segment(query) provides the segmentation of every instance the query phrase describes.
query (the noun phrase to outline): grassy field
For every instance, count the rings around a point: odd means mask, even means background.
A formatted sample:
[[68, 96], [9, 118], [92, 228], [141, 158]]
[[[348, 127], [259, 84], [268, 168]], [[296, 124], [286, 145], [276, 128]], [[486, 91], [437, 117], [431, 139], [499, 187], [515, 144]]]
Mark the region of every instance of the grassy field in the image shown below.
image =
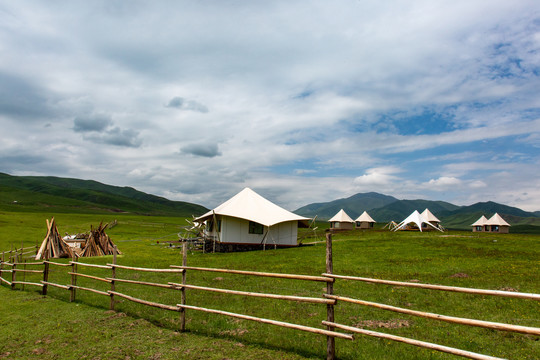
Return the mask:
[[[326, 337], [193, 311], [187, 311], [187, 332], [179, 333], [179, 314], [123, 301], [117, 303], [116, 312], [108, 312], [109, 298], [79, 290], [76, 303], [69, 303], [69, 291], [50, 287], [48, 297], [41, 297], [36, 288], [12, 291], [4, 285], [0, 289], [0, 358], [21, 359], [40, 357], [47, 359], [325, 359]], [[540, 236], [476, 234], [470, 232], [428, 233], [374, 231], [359, 231], [334, 235], [334, 273], [339, 274], [480, 288], [540, 293]], [[336, 307], [337, 322], [505, 358], [518, 359], [537, 359], [540, 352], [540, 337], [449, 324], [340, 302]], [[336, 294], [434, 313], [535, 327], [540, 327], [540, 303], [534, 301], [477, 296], [338, 280], [334, 286]], [[118, 220], [118, 225], [107, 232], [123, 253], [118, 260], [119, 264], [162, 268], [181, 263], [181, 252], [163, 242], [176, 239], [184, 224], [184, 219], [167, 217], [147, 217], [130, 215], [58, 214], [56, 218], [60, 233], [84, 232], [101, 221]], [[205, 254], [190, 251], [187, 265], [317, 275], [325, 271], [325, 248], [322, 236], [303, 241], [315, 243], [297, 248], [225, 254]], [[324, 306], [208, 293], [192, 290], [186, 295], [188, 304], [318, 327], [327, 314]], [[293, 280], [270, 279], [192, 271], [187, 274], [188, 284], [261, 292], [320, 297], [325, 288], [325, 284]], [[458, 357], [358, 335], [354, 341], [336, 339], [337, 356], [342, 359], [454, 359]], [[46, 213], [4, 213], [0, 214], [0, 250], [9, 250], [11, 246], [34, 245], [44, 239]], [[117, 290], [137, 297], [172, 305], [180, 302], [180, 292], [173, 290], [159, 290], [127, 284], [117, 284]], [[146, 274], [117, 270], [118, 277], [154, 282], [180, 281], [179, 275]], [[49, 279], [62, 285], [70, 282], [66, 268], [54, 268]], [[108, 290], [107, 284], [79, 278], [78, 285]], [[110, 271], [80, 267], [79, 271], [105, 277], [110, 275]], [[83, 259], [87, 262], [104, 264], [113, 260], [109, 257]]]

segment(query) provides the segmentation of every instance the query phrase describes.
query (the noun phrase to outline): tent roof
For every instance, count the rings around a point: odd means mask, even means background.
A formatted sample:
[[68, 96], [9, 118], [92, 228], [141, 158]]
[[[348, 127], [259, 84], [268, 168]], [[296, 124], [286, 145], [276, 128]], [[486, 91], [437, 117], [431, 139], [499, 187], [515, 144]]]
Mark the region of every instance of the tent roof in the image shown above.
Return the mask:
[[279, 223], [290, 221], [308, 221], [309, 218], [302, 217], [286, 210], [271, 202], [258, 194], [249, 188], [245, 188], [240, 192], [214, 209], [195, 219], [198, 222], [202, 222], [214, 216], [213, 214], [234, 217], [256, 222], [266, 226], [272, 226]]
[[354, 221], [346, 213], [342, 208], [336, 215], [329, 220], [329, 222], [346, 222], [353, 223]]
[[375, 222], [371, 217], [365, 210], [355, 221], [358, 222], [371, 222], [375, 223]]
[[487, 219], [483, 214], [476, 222], [471, 225], [472, 226], [482, 226], [486, 225], [488, 220]]
[[505, 221], [498, 213], [495, 213], [488, 221], [487, 219], [487, 224], [490, 225], [509, 226], [511, 225]]
[[426, 208], [421, 214], [423, 218], [424, 218], [430, 222], [440, 222], [440, 221], [436, 216], [432, 214], [428, 208]]
[[422, 230], [422, 223], [425, 223], [430, 226], [440, 231], [443, 231], [436, 227], [428, 221], [416, 210], [412, 213], [395, 228], [394, 231], [400, 230], [410, 223], [415, 223], [418, 227], [421, 232]]

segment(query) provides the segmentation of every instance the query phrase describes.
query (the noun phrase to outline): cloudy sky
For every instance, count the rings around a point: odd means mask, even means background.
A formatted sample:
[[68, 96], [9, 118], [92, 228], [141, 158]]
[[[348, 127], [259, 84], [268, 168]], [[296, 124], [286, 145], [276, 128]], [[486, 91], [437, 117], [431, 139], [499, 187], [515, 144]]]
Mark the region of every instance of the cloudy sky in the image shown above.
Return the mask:
[[171, 199], [198, 203], [211, 208], [248, 186], [290, 211], [309, 203], [328, 201], [371, 190], [404, 199], [446, 200], [461, 206], [491, 200], [531, 211], [540, 210], [540, 5], [537, 0], [366, 1], [362, 0], [266, 1], [52, 1], [0, 0], [0, 171], [14, 175], [48, 175], [95, 180], [113, 185], [128, 186]]

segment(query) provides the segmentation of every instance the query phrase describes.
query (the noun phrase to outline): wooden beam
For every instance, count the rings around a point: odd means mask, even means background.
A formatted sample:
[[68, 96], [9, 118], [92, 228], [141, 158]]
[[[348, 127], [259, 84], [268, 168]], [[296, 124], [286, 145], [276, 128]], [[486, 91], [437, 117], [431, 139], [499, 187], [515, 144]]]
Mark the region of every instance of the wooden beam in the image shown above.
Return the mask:
[[322, 275], [337, 279], [341, 279], [361, 281], [365, 282], [383, 284], [397, 286], [411, 287], [436, 290], [465, 293], [483, 295], [489, 295], [536, 300], [540, 300], [540, 294], [514, 292], [495, 290], [491, 290], [467, 288], [450, 286], [415, 283], [395, 281], [360, 277], [337, 275], [333, 274], [323, 273]]
[[268, 324], [289, 328], [323, 335], [336, 337], [350, 340], [354, 340], [352, 335], [316, 328], [295, 324], [289, 323], [268, 319], [261, 318], [218, 310], [211, 309], [198, 307], [187, 305], [177, 304], [177, 306], [182, 308], [200, 311], [222, 315]]
[[130, 301], [146, 305], [163, 309], [174, 311], [180, 311], [180, 308], [177, 306], [166, 305], [164, 304], [153, 302], [148, 301], [137, 298], [127, 295], [114, 291], [109, 291], [110, 294], [114, 295], [130, 300]]
[[187, 266], [171, 265], [172, 268], [179, 268], [183, 269], [192, 270], [214, 272], [227, 273], [234, 274], [249, 275], [265, 277], [283, 278], [288, 279], [304, 280], [326, 282], [333, 282], [334, 280], [333, 278], [320, 276], [300, 275], [291, 274], [273, 273], [259, 272], [239, 270], [220, 269], [212, 268], [195, 267]]
[[69, 272], [68, 274], [72, 275], [79, 276], [92, 279], [109, 283], [111, 283], [111, 280], [108, 279], [95, 276], [93, 276], [85, 274]]
[[199, 290], [222, 293], [234, 295], [240, 295], [245, 296], [276, 299], [310, 303], [329, 304], [335, 304], [336, 300], [316, 298], [285, 295], [272, 294], [240, 291], [227, 289], [214, 288], [191, 285], [168, 282], [176, 288], [181, 289], [183, 288]]
[[343, 330], [361, 334], [400, 342], [420, 347], [438, 351], [478, 360], [503, 360], [505, 359], [485, 355], [440, 345], [408, 338], [367, 330], [336, 323], [332, 323], [325, 321], [321, 322], [328, 326], [332, 326]]
[[540, 328], [537, 328], [500, 323], [471, 319], [447, 316], [438, 314], [419, 311], [396, 307], [388, 305], [371, 302], [339, 296], [331, 295], [325, 295], [325, 297], [333, 299], [381, 309], [421, 317], [453, 323], [499, 330], [515, 332], [533, 335], [540, 335]]
[[[85, 266], [90, 267], [105, 269], [110, 269], [113, 267], [106, 265], [91, 264], [87, 263], [77, 262], [77, 265]], [[72, 261], [71, 261], [66, 265], [71, 265]]]
[[132, 270], [148, 272], [169, 273], [181, 273], [185, 271], [186, 270], [180, 269], [159, 269], [147, 268], [137, 267], [125, 266], [121, 265], [107, 264], [108, 266], [118, 268]]

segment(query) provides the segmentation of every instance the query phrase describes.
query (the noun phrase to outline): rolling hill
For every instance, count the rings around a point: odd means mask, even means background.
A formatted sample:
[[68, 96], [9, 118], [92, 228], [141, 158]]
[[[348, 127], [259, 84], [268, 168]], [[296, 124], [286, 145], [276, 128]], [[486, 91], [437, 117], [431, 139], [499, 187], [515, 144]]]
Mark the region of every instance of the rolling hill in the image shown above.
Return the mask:
[[30, 176], [16, 176], [0, 173], [0, 209], [11, 211], [35, 211], [47, 208], [55, 212], [88, 212], [93, 213], [108, 212], [131, 213], [146, 215], [181, 216], [190, 216], [194, 214], [201, 214], [207, 211], [206, 207], [186, 202], [174, 201], [142, 192], [130, 187], [120, 187], [103, 184], [96, 181], [54, 177]]

